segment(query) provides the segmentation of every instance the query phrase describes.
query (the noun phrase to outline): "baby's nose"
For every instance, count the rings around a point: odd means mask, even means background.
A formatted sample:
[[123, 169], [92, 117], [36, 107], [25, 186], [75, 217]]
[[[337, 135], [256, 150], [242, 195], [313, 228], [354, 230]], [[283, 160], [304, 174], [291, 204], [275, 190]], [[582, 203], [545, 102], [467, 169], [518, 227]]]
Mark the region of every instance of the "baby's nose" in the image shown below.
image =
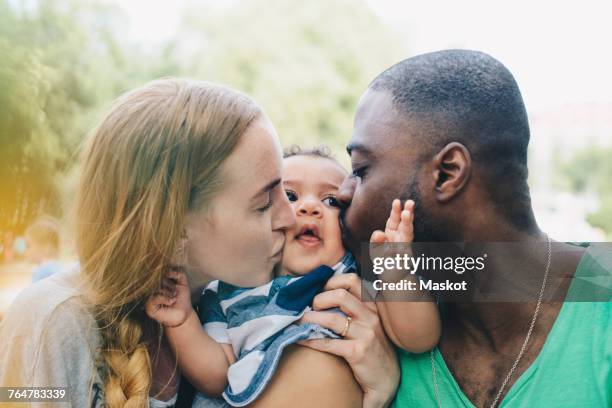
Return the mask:
[[320, 203], [314, 200], [304, 200], [299, 207], [298, 212], [299, 215], [305, 215], [318, 216], [321, 214]]

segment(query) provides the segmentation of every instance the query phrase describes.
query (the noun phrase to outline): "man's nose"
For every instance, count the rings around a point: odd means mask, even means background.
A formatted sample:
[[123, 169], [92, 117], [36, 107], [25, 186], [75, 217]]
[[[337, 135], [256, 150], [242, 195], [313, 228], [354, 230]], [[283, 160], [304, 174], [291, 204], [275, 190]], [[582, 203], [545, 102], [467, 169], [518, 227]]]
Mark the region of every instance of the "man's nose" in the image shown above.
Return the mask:
[[321, 212], [320, 203], [315, 200], [311, 199], [306, 199], [299, 204], [298, 211], [298, 215], [320, 216]]
[[351, 203], [353, 196], [355, 188], [355, 180], [349, 176], [346, 176], [338, 190], [336, 199], [339, 203], [341, 209], [345, 209], [349, 207]]

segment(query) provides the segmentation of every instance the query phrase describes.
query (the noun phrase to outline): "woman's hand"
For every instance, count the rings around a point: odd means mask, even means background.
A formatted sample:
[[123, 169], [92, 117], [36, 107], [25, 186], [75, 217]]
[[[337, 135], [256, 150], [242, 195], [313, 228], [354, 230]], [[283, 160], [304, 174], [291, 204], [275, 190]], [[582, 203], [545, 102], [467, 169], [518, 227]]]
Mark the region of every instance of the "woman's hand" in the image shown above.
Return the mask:
[[392, 401], [399, 382], [400, 372], [395, 351], [385, 334], [378, 316], [375, 303], [365, 303], [361, 301], [361, 282], [356, 274], [351, 273], [332, 277], [325, 286], [325, 291], [314, 298], [312, 311], [305, 314], [301, 321], [319, 324], [339, 334], [343, 333], [347, 324], [347, 319], [338, 313], [322, 311], [330, 308], [339, 307], [351, 320], [343, 339], [325, 339], [304, 341], [299, 343], [314, 349], [334, 354], [344, 358], [350, 366], [356, 379], [364, 393], [363, 408], [386, 407]]
[[192, 311], [191, 298], [189, 286], [186, 274], [182, 271], [170, 271], [164, 279], [161, 290], [149, 298], [145, 305], [145, 311], [149, 317], [167, 327], [175, 327], [179, 326], [185, 322]]

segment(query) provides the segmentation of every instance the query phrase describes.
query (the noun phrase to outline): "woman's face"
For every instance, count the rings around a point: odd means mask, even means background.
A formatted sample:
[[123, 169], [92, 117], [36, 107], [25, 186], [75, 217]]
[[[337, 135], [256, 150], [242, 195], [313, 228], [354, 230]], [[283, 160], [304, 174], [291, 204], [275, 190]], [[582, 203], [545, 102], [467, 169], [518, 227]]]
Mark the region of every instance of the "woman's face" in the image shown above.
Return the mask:
[[267, 117], [261, 116], [250, 125], [229, 157], [223, 162], [221, 176], [224, 183], [222, 189], [215, 194], [207, 210], [195, 211], [187, 215], [186, 234], [187, 269], [195, 279], [217, 279], [242, 287], [252, 287], [261, 285], [271, 279], [274, 266], [280, 261], [285, 240], [285, 230], [295, 223], [295, 217], [281, 183], [281, 172], [282, 164], [280, 143], [272, 125]]

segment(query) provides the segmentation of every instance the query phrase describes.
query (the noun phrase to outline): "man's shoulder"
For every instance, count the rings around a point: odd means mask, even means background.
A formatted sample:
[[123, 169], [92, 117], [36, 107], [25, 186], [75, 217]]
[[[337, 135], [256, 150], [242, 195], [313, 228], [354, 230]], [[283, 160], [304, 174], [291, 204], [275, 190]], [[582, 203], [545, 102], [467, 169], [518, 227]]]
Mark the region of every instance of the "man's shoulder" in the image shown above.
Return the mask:
[[612, 242], [600, 242], [596, 243], [591, 243], [587, 249], [586, 253], [592, 260], [594, 268], [595, 267], [601, 271], [605, 271], [607, 274], [612, 275]]
[[607, 302], [612, 301], [612, 243], [589, 243], [580, 261], [570, 288], [565, 300], [567, 301], [592, 302]]

